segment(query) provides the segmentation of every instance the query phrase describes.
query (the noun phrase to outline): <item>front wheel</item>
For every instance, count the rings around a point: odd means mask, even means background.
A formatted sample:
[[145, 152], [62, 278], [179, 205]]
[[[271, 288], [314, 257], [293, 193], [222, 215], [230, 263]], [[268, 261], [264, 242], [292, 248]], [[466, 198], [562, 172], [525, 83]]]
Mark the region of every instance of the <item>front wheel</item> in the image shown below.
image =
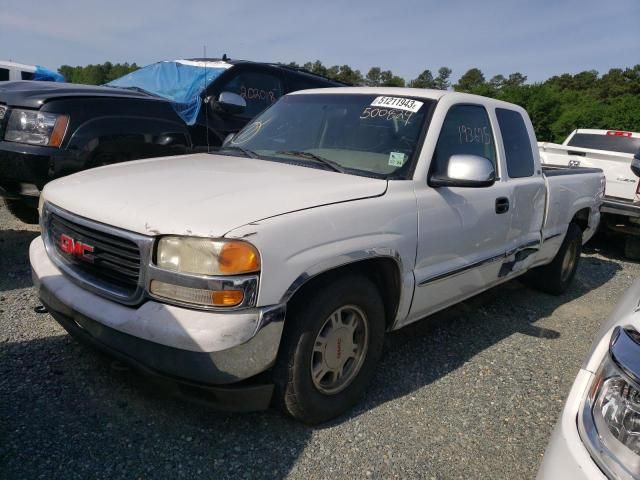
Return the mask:
[[274, 371], [276, 388], [274, 400], [281, 409], [298, 420], [311, 424], [323, 422], [344, 413], [358, 401], [372, 377], [383, 348], [385, 325], [383, 304], [376, 286], [364, 276], [354, 275], [327, 283], [315, 284], [315, 291], [309, 291], [293, 306], [290, 318], [288, 317], [280, 353]]
[[534, 269], [526, 274], [523, 280], [529, 285], [539, 290], [555, 295], [559, 295], [565, 292], [569, 287], [576, 273], [582, 249], [582, 231], [578, 225], [570, 223], [564, 240], [559, 250], [551, 263]]

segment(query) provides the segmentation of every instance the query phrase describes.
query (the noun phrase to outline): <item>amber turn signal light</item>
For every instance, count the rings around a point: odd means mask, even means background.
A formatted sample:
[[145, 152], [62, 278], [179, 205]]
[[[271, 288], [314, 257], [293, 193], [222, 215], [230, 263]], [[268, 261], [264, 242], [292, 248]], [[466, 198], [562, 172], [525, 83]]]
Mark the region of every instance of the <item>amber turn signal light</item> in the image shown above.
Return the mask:
[[227, 307], [239, 305], [243, 301], [244, 297], [244, 292], [241, 290], [223, 290], [219, 291], [212, 291], [211, 294], [212, 304], [215, 306], [227, 306]]
[[222, 274], [231, 274], [247, 273], [259, 271], [260, 267], [259, 255], [256, 249], [251, 245], [245, 242], [237, 241], [231, 241], [224, 244], [218, 256], [219, 269]]

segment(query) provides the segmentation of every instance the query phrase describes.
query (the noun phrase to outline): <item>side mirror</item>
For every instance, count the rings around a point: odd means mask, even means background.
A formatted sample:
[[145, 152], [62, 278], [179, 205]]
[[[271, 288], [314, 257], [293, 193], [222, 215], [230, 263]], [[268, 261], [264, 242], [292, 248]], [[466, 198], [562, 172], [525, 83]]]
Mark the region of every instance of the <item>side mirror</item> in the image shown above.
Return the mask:
[[475, 155], [459, 154], [451, 156], [447, 162], [443, 172], [434, 172], [429, 179], [429, 185], [433, 187], [476, 187], [474, 188], [488, 187], [494, 184], [496, 179], [496, 173], [493, 163], [487, 158]]
[[231, 92], [222, 92], [219, 96], [217, 100], [211, 99], [211, 105], [214, 110], [220, 110], [230, 114], [238, 114], [243, 112], [247, 106], [245, 99], [239, 95]]
[[636, 176], [640, 177], [640, 150], [634, 157], [632, 161], [630, 166], [632, 171]]

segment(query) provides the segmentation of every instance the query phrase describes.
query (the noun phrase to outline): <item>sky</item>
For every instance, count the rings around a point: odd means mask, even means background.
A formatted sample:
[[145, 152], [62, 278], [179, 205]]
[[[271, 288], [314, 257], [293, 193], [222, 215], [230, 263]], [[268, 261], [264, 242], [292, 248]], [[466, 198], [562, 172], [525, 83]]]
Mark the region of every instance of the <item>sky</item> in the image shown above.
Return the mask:
[[232, 58], [274, 62], [303, 62], [319, 59], [327, 66], [347, 64], [365, 74], [371, 66], [379, 66], [407, 79], [413, 79], [425, 68], [435, 72], [442, 66], [452, 67], [454, 80], [472, 67], [480, 68], [488, 79], [495, 74], [524, 73], [530, 82], [541, 81], [553, 75], [594, 69], [602, 73], [613, 67], [629, 67], [640, 63], [640, 0], [618, 0], [611, 2], [588, 0], [448, 0], [353, 0], [349, 1], [281, 0], [262, 1], [252, 0], [187, 0], [168, 2], [144, 0], [58, 0], [51, 2], [28, 0], [0, 0], [0, 59], [57, 68], [62, 64], [81, 65], [106, 62], [135, 62], [142, 65], [165, 59], [201, 57], [206, 44], [208, 57], [220, 57], [224, 52]]

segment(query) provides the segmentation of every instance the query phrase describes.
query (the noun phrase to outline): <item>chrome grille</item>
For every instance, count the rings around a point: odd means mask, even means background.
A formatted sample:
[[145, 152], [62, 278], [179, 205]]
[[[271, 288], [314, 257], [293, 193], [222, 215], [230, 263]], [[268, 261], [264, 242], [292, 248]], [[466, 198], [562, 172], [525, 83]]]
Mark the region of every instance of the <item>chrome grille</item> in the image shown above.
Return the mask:
[[143, 262], [147, 262], [152, 239], [73, 216], [69, 213], [47, 204], [43, 218], [43, 228], [45, 232], [45, 243], [50, 256], [59, 267], [75, 281], [93, 291], [126, 304], [133, 304], [141, 300], [144, 291]]

